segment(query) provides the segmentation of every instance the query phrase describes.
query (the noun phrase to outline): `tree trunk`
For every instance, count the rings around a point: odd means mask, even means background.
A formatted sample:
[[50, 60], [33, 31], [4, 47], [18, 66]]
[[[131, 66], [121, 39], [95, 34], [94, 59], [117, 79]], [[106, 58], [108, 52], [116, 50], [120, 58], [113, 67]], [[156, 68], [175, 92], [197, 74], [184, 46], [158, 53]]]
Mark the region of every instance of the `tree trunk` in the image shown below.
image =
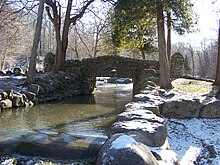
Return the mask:
[[[48, 5], [46, 8], [46, 10], [48, 14], [49, 19], [51, 20], [54, 26], [56, 37], [56, 44], [57, 42], [56, 49], [56, 54], [55, 61], [53, 69], [54, 72], [63, 71], [64, 71], [65, 67], [66, 52], [68, 44], [68, 36], [70, 25], [75, 25], [78, 20], [82, 17], [91, 3], [95, 1], [96, 0], [91, 0], [85, 1], [85, 2], [81, 8], [78, 9], [79, 13], [75, 14], [72, 14], [73, 15], [71, 18], [71, 11], [73, 5], [72, 4], [73, 0], [68, 0], [67, 4], [66, 13], [64, 20], [63, 30], [61, 36], [61, 29], [62, 7], [58, 1], [54, 0], [55, 1], [49, 0], [45, 0], [46, 4]], [[50, 10], [52, 10], [52, 15]]]
[[143, 60], [147, 59], [145, 57], [144, 48], [142, 47], [139, 49], [141, 54], [142, 60]]
[[158, 39], [159, 57], [159, 62], [160, 80], [160, 87], [166, 89], [171, 89], [172, 87], [172, 85], [170, 79], [170, 68], [169, 61], [167, 55], [166, 43], [165, 38], [164, 22], [163, 7], [162, 3], [158, 3], [157, 6], [157, 21]]
[[171, 13], [169, 10], [167, 13], [167, 54], [169, 62], [169, 65], [171, 65], [171, 46], [172, 48], [171, 41]]
[[[214, 85], [220, 85], [220, 19], [219, 22], [219, 26], [218, 41], [218, 56], [217, 60], [216, 75]], [[219, 91], [218, 93], [220, 93]]]
[[27, 78], [26, 82], [29, 84], [33, 83], [35, 81], [36, 73], [36, 65], [37, 51], [40, 39], [41, 33], [42, 24], [43, 16], [44, 4], [44, 0], [38, 0], [40, 1], [38, 11], [37, 23], [36, 24], [34, 37], [32, 50], [31, 51], [31, 56], [28, 72]]
[[192, 74], [194, 78], [195, 75], [195, 67], [194, 54], [193, 47], [189, 44], [190, 49], [190, 53], [192, 61]]

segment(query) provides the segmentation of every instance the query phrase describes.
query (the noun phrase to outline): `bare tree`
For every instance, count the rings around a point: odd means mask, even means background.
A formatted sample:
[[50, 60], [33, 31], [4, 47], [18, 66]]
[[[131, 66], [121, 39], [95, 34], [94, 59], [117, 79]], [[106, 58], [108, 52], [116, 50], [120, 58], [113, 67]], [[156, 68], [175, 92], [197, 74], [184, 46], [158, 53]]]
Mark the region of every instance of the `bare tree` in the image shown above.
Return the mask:
[[86, 13], [85, 18], [83, 18], [72, 28], [70, 32], [70, 36], [71, 36], [69, 41], [68, 54], [73, 54], [78, 58], [76, 59], [89, 58], [87, 57], [92, 58], [105, 54], [104, 42], [105, 34], [107, 30], [107, 27], [110, 9], [111, 5], [104, 3], [98, 3], [99, 6], [97, 8], [97, 4], [92, 5], [93, 8], [91, 12]]
[[38, 11], [38, 16], [36, 26], [34, 37], [33, 44], [31, 52], [31, 55], [29, 67], [27, 78], [27, 80], [26, 80], [28, 84], [32, 84], [35, 80], [36, 74], [36, 62], [38, 46], [40, 41], [41, 32], [43, 16], [44, 6], [44, 0], [38, 0], [40, 1]]
[[[62, 23], [62, 11], [62, 7], [58, 0], [44, 0], [47, 5], [46, 10], [50, 19], [53, 24], [55, 30], [56, 38], [56, 54], [54, 68], [53, 70], [56, 72], [62, 70], [64, 70], [65, 64], [66, 54], [68, 43], [68, 38], [69, 30], [71, 25], [75, 25], [78, 20], [82, 18], [87, 9], [95, 0], [86, 0], [81, 3], [82, 4], [77, 4], [77, 0], [76, 2], [75, 0], [76, 4], [73, 4], [73, 0], [68, 0], [66, 7], [65, 16], [63, 24], [61, 27]], [[78, 7], [74, 10], [77, 12], [72, 13], [73, 11], [74, 5]]]
[[220, 85], [220, 19], [219, 22], [219, 26], [218, 41], [218, 57], [217, 62], [216, 73], [215, 80], [214, 84], [216, 85]]

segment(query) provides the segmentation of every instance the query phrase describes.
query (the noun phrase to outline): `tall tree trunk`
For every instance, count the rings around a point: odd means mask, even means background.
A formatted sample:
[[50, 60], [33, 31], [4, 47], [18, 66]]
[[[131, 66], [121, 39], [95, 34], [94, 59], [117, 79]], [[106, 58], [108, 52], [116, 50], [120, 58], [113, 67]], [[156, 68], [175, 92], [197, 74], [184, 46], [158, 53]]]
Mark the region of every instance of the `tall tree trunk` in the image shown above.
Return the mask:
[[29, 65], [28, 73], [26, 82], [29, 84], [33, 83], [35, 81], [36, 73], [36, 65], [37, 51], [40, 39], [41, 34], [42, 22], [43, 18], [44, 4], [44, 0], [38, 0], [40, 1], [38, 11], [37, 23], [36, 24], [34, 37], [32, 50], [31, 51], [31, 57]]
[[216, 75], [214, 84], [216, 85], [220, 85], [220, 19], [219, 22], [219, 26], [218, 41], [218, 56], [217, 60]]
[[189, 44], [190, 52], [192, 63], [192, 72], [193, 78], [195, 75], [195, 65], [194, 56], [194, 52], [193, 48], [191, 44]]
[[57, 60], [54, 71], [56, 72], [59, 71], [64, 71], [65, 67], [66, 52], [68, 44], [68, 37], [69, 29], [71, 22], [70, 23], [70, 18], [72, 3], [73, 0], [68, 0], [68, 2], [66, 12], [64, 23], [62, 34], [62, 39], [58, 46], [58, 50], [56, 56], [57, 56]]
[[167, 54], [169, 62], [169, 66], [171, 63], [171, 46], [172, 48], [171, 41], [171, 12], [169, 11], [167, 11]]
[[[56, 44], [57, 42], [56, 49], [56, 54], [55, 61], [53, 69], [54, 72], [63, 71], [64, 71], [65, 67], [66, 52], [68, 44], [68, 36], [70, 25], [75, 25], [78, 20], [83, 17], [84, 14], [91, 3], [95, 1], [96, 0], [89, 0], [84, 2], [82, 7], [78, 9], [79, 13], [75, 14], [72, 15], [75, 15], [71, 17], [71, 10], [73, 5], [72, 4], [73, 0], [68, 0], [67, 5], [63, 28], [62, 35], [61, 34], [61, 16], [62, 18], [61, 10], [62, 6], [61, 6], [59, 1], [55, 0], [54, 1], [50, 0], [45, 0], [46, 4], [48, 5], [46, 8], [46, 10], [48, 14], [49, 19], [51, 20], [54, 26], [56, 37]], [[51, 9], [52, 11], [53, 14], [51, 14]]]
[[158, 3], [157, 6], [157, 21], [158, 39], [159, 57], [159, 62], [160, 80], [160, 87], [166, 89], [171, 89], [172, 87], [172, 85], [170, 79], [170, 68], [169, 61], [167, 55], [166, 43], [165, 38], [164, 21], [163, 9], [163, 5], [162, 3]]
[[145, 60], [146, 59], [145, 56], [144, 48], [142, 47], [139, 49], [141, 54], [142, 60]]

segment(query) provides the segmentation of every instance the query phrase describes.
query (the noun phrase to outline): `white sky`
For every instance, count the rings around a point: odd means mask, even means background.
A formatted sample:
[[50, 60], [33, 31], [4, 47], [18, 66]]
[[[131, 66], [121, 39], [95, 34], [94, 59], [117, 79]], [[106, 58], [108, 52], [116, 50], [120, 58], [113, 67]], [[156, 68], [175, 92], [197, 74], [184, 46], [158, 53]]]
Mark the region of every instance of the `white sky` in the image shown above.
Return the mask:
[[217, 0], [215, 4], [210, 3], [214, 0], [194, 0], [195, 2], [195, 12], [198, 14], [199, 18], [198, 23], [198, 27], [199, 31], [197, 33], [187, 34], [189, 35], [180, 36], [174, 33], [172, 38], [174, 43], [177, 42], [185, 42], [190, 43], [194, 45], [200, 45], [203, 39], [211, 40], [212, 39], [217, 39], [218, 29], [218, 19], [220, 19], [220, 13], [218, 14], [214, 11], [219, 10], [220, 10], [220, 0]]

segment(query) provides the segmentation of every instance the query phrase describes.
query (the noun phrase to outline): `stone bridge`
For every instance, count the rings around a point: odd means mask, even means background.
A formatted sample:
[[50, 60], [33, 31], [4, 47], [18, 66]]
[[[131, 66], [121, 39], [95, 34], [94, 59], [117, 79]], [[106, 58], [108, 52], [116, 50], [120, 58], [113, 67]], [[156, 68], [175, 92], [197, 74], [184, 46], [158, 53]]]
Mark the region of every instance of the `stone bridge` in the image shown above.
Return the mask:
[[66, 70], [69, 71], [76, 69], [74, 68], [79, 66], [82, 73], [84, 77], [116, 77], [127, 78], [125, 77], [132, 78], [136, 78], [140, 74], [143, 69], [148, 68], [149, 64], [148, 63], [150, 62], [141, 60], [128, 58], [117, 56], [99, 56], [101, 57], [94, 58], [84, 59], [81, 61], [72, 61], [74, 60], [67, 61], [66, 66]]
[[[144, 69], [155, 69], [159, 76], [159, 62], [157, 61], [149, 61], [130, 58], [129, 58], [113, 55], [110, 56], [102, 56], [94, 58], [83, 59], [82, 61], [76, 60], [70, 60], [66, 61], [66, 63], [65, 67], [67, 72], [75, 72], [78, 70], [81, 72], [84, 77], [92, 78], [93, 77], [111, 77], [132, 78], [134, 85], [134, 89], [136, 89], [136, 85], [139, 77], [141, 73]], [[171, 67], [171, 76], [174, 77], [178, 77], [182, 76], [183, 72], [183, 64], [184, 60], [181, 54], [177, 53], [172, 56]], [[45, 61], [46, 65], [45, 66], [45, 71], [50, 71], [52, 67], [51, 64], [53, 64], [53, 60], [49, 59], [46, 56]]]

